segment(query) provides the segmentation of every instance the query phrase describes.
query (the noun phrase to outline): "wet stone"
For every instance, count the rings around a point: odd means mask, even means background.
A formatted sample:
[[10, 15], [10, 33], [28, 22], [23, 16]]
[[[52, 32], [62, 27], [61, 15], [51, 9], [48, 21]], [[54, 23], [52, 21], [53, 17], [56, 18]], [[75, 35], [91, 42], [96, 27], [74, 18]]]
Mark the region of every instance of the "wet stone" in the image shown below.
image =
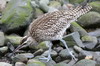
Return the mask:
[[59, 52], [59, 56], [63, 57], [65, 59], [70, 57], [70, 55], [68, 51], [66, 50], [68, 49], [64, 49]]
[[84, 59], [79, 61], [74, 65], [72, 66], [96, 66], [96, 61]]
[[0, 47], [0, 52], [4, 53], [8, 51], [8, 47], [6, 46], [2, 47]]
[[28, 58], [26, 56], [19, 54], [18, 54], [11, 59], [15, 62], [24, 62], [28, 61]]
[[96, 29], [96, 30], [89, 32], [88, 34], [92, 36], [99, 37], [100, 35], [100, 29]]
[[20, 44], [20, 43], [22, 39], [23, 38], [17, 35], [8, 35], [10, 36], [6, 36], [6, 41], [12, 42], [11, 43], [15, 46], [21, 45]]
[[69, 47], [76, 45], [81, 46], [79, 47], [84, 47], [84, 44], [83, 46], [81, 39], [80, 41], [80, 36], [78, 32], [73, 32], [73, 33], [66, 35], [63, 39], [65, 40]]
[[22, 62], [17, 62], [16, 61], [15, 66], [25, 66], [27, 65]]
[[27, 66], [46, 66], [44, 63], [38, 60], [34, 59], [30, 59], [29, 61], [28, 59]]
[[0, 66], [11, 66], [13, 65], [5, 62], [0, 62]]
[[84, 27], [93, 28], [97, 28], [95, 27], [100, 26], [100, 14], [97, 12], [91, 11], [87, 13], [86, 14], [81, 16], [78, 20], [78, 22], [77, 20], [78, 24]]
[[78, 56], [79, 59], [83, 59], [88, 56], [93, 56], [91, 52], [89, 51], [84, 50], [81, 48], [77, 46], [74, 46], [74, 49], [79, 53]]
[[53, 66], [71, 66], [63, 62], [60, 63], [58, 63]]
[[[51, 52], [51, 57], [53, 57], [57, 56], [57, 52], [53, 50]], [[49, 50], [45, 51], [42, 55], [43, 56], [48, 56], [48, 54]]]
[[95, 48], [95, 47], [97, 44], [97, 38], [93, 36], [83, 36], [82, 39], [83, 43], [86, 48], [91, 49]]
[[0, 46], [3, 46], [5, 41], [5, 37], [3, 32], [0, 31]]
[[42, 62], [46, 64], [46, 66], [53, 66], [57, 63], [53, 60], [48, 61], [50, 62]]

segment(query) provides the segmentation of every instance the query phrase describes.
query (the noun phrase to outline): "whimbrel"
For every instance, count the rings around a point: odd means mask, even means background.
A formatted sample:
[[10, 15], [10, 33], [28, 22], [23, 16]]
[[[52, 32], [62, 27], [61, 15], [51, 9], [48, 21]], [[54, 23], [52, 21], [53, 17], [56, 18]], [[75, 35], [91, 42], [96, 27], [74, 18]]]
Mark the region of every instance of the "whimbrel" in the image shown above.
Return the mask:
[[[30, 43], [31, 39], [33, 43], [31, 44], [37, 44], [43, 41], [47, 41], [60, 40], [64, 45], [72, 57], [72, 59], [75, 59], [76, 60], [75, 56], [71, 53], [67, 46], [66, 42], [62, 39], [64, 34], [64, 33], [68, 27], [69, 27], [71, 22], [73, 22], [77, 20], [77, 18], [86, 13], [92, 8], [90, 5], [86, 4], [84, 7], [81, 5], [77, 6], [75, 9], [71, 10], [65, 10], [57, 11], [49, 13], [47, 13], [38, 18], [31, 23], [29, 27], [28, 34], [29, 35], [25, 36], [23, 40], [27, 40], [24, 42], [23, 43], [23, 44], [16, 49], [16, 50], [25, 44], [27, 44], [28, 40]], [[46, 58], [40, 58], [43, 59], [47, 59], [48, 62], [51, 58], [50, 54], [51, 50], [51, 45], [49, 46], [49, 50], [48, 57]]]

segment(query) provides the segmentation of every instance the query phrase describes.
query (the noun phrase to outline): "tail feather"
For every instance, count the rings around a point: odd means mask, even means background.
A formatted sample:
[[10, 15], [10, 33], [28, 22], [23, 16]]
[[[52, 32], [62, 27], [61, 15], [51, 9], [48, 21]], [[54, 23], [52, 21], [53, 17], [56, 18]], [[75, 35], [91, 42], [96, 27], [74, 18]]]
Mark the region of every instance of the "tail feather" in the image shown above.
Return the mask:
[[87, 4], [87, 5], [83, 7], [85, 8], [80, 9], [76, 14], [76, 16], [77, 18], [82, 15], [83, 15], [92, 9], [92, 7], [91, 6]]

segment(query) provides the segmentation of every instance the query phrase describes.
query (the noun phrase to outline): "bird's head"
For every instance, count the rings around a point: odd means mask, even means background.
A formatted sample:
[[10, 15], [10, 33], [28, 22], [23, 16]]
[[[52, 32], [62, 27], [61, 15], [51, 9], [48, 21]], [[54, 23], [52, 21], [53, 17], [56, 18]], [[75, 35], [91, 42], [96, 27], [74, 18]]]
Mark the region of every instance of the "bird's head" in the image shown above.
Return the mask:
[[30, 45], [31, 44], [36, 45], [37, 43], [33, 38], [28, 36], [24, 36], [21, 41], [20, 43], [21, 43], [13, 52], [12, 54], [19, 50], [20, 49], [24, 47], [26, 47]]
[[29, 46], [31, 44], [35, 45], [36, 44], [37, 46], [37, 41], [31, 37], [29, 36], [24, 36], [21, 41], [21, 43], [20, 41], [21, 45], [24, 45]]

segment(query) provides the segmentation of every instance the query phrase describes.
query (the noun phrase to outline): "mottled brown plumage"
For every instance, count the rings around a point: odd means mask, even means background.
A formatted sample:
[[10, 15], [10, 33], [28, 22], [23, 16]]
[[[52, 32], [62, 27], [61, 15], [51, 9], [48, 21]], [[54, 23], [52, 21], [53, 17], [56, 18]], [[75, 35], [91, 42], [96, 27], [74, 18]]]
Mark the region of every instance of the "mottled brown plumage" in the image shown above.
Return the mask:
[[82, 6], [79, 6], [77, 7], [73, 10], [65, 11], [67, 10], [63, 11], [57, 11], [50, 13], [45, 14], [42, 16], [38, 18], [31, 23], [29, 27], [29, 36], [36, 40], [38, 42], [44, 41], [47, 40], [57, 40], [62, 39], [63, 35], [65, 31], [70, 25], [70, 23], [76, 21], [78, 17], [84, 14], [90, 10], [91, 8], [92, 7], [88, 5], [86, 6], [82, 9], [81, 10]]
[[[76, 59], [75, 58], [71, 52], [69, 50], [67, 46], [65, 41], [63, 39], [62, 41], [63, 35], [66, 30], [70, 25], [70, 23], [76, 21], [78, 17], [79, 17], [84, 14], [88, 12], [92, 7], [87, 4], [87, 5], [83, 7], [81, 6], [77, 6], [75, 9], [71, 10], [67, 10], [57, 11], [45, 14], [42, 16], [38, 18], [31, 23], [29, 27], [28, 35], [27, 36], [26, 35], [24, 39], [28, 38], [27, 39], [23, 44], [23, 45], [28, 42], [32, 42], [32, 44], [37, 44], [43, 41], [46, 41], [59, 40], [62, 42], [63, 42], [63, 43], [68, 51], [72, 57], [72, 58]], [[49, 53], [48, 57], [50, 61], [50, 53]], [[51, 45], [49, 50], [50, 51], [51, 51]], [[16, 49], [16, 50], [21, 47], [21, 46]]]

